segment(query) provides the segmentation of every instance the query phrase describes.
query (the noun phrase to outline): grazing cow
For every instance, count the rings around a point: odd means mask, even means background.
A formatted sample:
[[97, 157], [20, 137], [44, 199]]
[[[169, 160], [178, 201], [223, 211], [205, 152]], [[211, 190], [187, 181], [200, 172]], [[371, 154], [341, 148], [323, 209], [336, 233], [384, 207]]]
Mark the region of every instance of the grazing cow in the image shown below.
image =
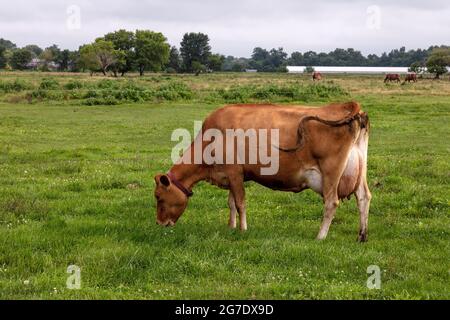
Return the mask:
[[384, 83], [388, 82], [389, 80], [389, 82], [394, 81], [400, 82], [401, 81], [400, 79], [400, 75], [398, 74], [386, 74], [384, 81]]
[[414, 81], [412, 82], [417, 82], [417, 77], [416, 73], [408, 73], [408, 75], [407, 73], [405, 77], [404, 84], [407, 80], [409, 82]]
[[[230, 210], [229, 227], [236, 228], [236, 215], [239, 214], [240, 230], [247, 230], [244, 181], [254, 181], [262, 185], [275, 190], [298, 192], [309, 188], [322, 196], [324, 203], [323, 219], [317, 239], [322, 239], [326, 237], [340, 199], [349, 198], [353, 193], [356, 197], [360, 216], [360, 227], [358, 240], [362, 242], [367, 240], [368, 214], [371, 197], [366, 178], [369, 129], [369, 122], [367, 114], [361, 111], [359, 103], [354, 102], [334, 104], [319, 108], [300, 106], [254, 105], [230, 105], [217, 110], [207, 117], [200, 132], [176, 164], [171, 167], [167, 174], [159, 174], [155, 176], [156, 188], [154, 194], [157, 201], [157, 223], [164, 226], [173, 226], [186, 208], [193, 186], [200, 181], [205, 180], [221, 188], [229, 190], [228, 203]], [[278, 171], [269, 175], [262, 174], [262, 170], [267, 167], [267, 162], [261, 160], [261, 149], [258, 150], [260, 156], [256, 163], [250, 164], [246, 157], [257, 152], [249, 153], [250, 143], [245, 143], [245, 161], [207, 164], [204, 159], [200, 159], [200, 163], [192, 163], [197, 151], [203, 152], [212, 145], [211, 139], [204, 139], [201, 135], [210, 129], [222, 132], [229, 130], [251, 130], [255, 128], [271, 130], [276, 129], [278, 133], [278, 144], [274, 146], [273, 140], [268, 136], [263, 138], [259, 137], [260, 147], [266, 138], [269, 142], [271, 155], [278, 151]], [[227, 143], [220, 144], [216, 152], [231, 153]], [[233, 145], [231, 152], [236, 151]]]
[[312, 77], [313, 81], [318, 80], [318, 81], [322, 79], [322, 76], [320, 72], [313, 72]]

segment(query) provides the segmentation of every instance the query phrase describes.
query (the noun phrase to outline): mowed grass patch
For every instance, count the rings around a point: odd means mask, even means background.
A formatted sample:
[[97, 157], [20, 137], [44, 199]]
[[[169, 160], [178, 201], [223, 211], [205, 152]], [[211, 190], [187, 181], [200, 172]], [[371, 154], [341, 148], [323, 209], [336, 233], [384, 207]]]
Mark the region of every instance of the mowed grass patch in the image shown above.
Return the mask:
[[[450, 183], [449, 146], [446, 140], [449, 134], [450, 107], [446, 93], [431, 96], [411, 86], [411, 94], [387, 93], [384, 84], [374, 81], [372, 89], [383, 91], [381, 95], [360, 94], [364, 85], [375, 79], [361, 77], [360, 85], [355, 78], [335, 77], [334, 81], [351, 94], [343, 99], [357, 99], [369, 114], [371, 122], [368, 177], [373, 196], [369, 222], [369, 243], [356, 243], [359, 219], [354, 198], [341, 204], [326, 241], [320, 242], [314, 240], [322, 219], [322, 200], [310, 190], [297, 194], [273, 191], [252, 183], [247, 183], [248, 233], [227, 229], [227, 193], [204, 182], [198, 185], [186, 211], [174, 228], [163, 228], [155, 224], [154, 175], [171, 167], [170, 152], [175, 143], [170, 140], [172, 130], [182, 127], [193, 131], [193, 121], [202, 119], [222, 104], [187, 101], [125, 104], [110, 106], [85, 106], [80, 104], [2, 103], [0, 109], [0, 298], [35, 298], [64, 299], [106, 298], [167, 299], [173, 298], [278, 299], [396, 299], [416, 299], [449, 298]], [[221, 75], [180, 78], [191, 86], [229, 90], [233, 81], [245, 85], [290, 82], [293, 75]], [[66, 289], [67, 267], [73, 263], [81, 268], [81, 290]], [[381, 270], [381, 290], [371, 290], [366, 287], [369, 265], [378, 265]], [[41, 79], [25, 73], [23, 81], [39, 84]], [[157, 75], [138, 81], [161, 84]], [[89, 77], [80, 76], [80, 81], [91, 81]], [[64, 86], [66, 79], [60, 78], [59, 85]], [[429, 85], [445, 86], [444, 82]]]

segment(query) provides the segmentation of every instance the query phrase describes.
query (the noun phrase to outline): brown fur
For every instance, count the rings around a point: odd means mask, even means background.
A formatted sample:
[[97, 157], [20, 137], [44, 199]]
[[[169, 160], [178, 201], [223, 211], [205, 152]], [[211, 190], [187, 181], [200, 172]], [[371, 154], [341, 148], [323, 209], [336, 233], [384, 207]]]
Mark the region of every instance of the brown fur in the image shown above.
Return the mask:
[[312, 77], [313, 81], [317, 80], [318, 81], [322, 79], [322, 74], [319, 72], [313, 72]]
[[408, 73], [410, 74], [406, 74], [404, 82], [408, 81], [409, 82], [414, 81], [412, 82], [417, 82], [417, 77], [416, 73]]
[[389, 81], [389, 82], [394, 81], [398, 82], [402, 81], [400, 79], [400, 75], [398, 74], [386, 74], [384, 81], [385, 83]]
[[[190, 191], [198, 181], [205, 180], [222, 188], [230, 190], [228, 202], [230, 209], [230, 227], [236, 227], [236, 213], [239, 213], [241, 230], [247, 229], [246, 217], [244, 181], [253, 181], [275, 190], [298, 192], [310, 188], [321, 194], [324, 200], [324, 219], [317, 239], [324, 239], [327, 233], [340, 199], [356, 195], [361, 216], [360, 241], [367, 239], [367, 218], [370, 199], [370, 192], [367, 186], [366, 174], [367, 147], [369, 124], [367, 114], [362, 112], [358, 103], [351, 102], [342, 104], [334, 104], [319, 108], [295, 106], [257, 105], [232, 105], [218, 109], [205, 119], [202, 130], [213, 128], [223, 131], [227, 129], [279, 129], [280, 144], [279, 163], [279, 172], [274, 175], [260, 175], [260, 169], [265, 166], [260, 163], [254, 164], [231, 164], [216, 165], [176, 163], [169, 172]], [[156, 175], [155, 180], [156, 184], [155, 195], [158, 201], [157, 210], [157, 222], [162, 225], [174, 225], [185, 209], [189, 198], [172, 183], [167, 175]], [[182, 159], [193, 158], [194, 143], [183, 154]], [[203, 141], [202, 150], [210, 143]]]

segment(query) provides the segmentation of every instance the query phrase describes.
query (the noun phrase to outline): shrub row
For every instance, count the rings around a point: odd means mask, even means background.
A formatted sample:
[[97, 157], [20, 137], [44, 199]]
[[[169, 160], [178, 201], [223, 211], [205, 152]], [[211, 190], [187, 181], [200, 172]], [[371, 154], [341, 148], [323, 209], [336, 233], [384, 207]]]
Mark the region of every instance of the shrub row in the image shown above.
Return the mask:
[[[339, 86], [331, 82], [326, 82], [310, 84], [293, 83], [285, 84], [247, 85], [236, 85], [226, 89], [215, 89], [211, 91], [195, 92], [183, 82], [173, 81], [165, 82], [154, 88], [144, 87], [132, 81], [118, 81], [106, 79], [93, 83], [87, 83], [76, 80], [69, 81], [62, 86], [55, 79], [44, 78], [37, 89], [33, 90], [27, 94], [28, 101], [39, 100], [52, 100], [56, 101], [69, 100], [81, 100], [84, 105], [113, 105], [130, 102], [161, 101], [178, 101], [189, 100], [195, 97], [209, 102], [235, 103], [256, 102], [260, 101], [271, 102], [307, 101], [342, 97], [349, 94]], [[21, 80], [16, 80], [12, 82], [0, 82], [0, 90], [4, 92], [18, 92], [32, 88], [29, 84]]]
[[0, 89], [3, 93], [18, 92], [30, 89], [31, 87], [32, 86], [23, 80], [19, 79], [15, 79], [14, 81], [0, 81]]
[[227, 89], [219, 89], [218, 94], [225, 102], [234, 103], [241, 103], [254, 100], [265, 101], [306, 101], [344, 96], [349, 94], [339, 86], [332, 83], [322, 83], [320, 84], [312, 84], [304, 85], [300, 84], [278, 85], [272, 84], [264, 86], [234, 86]]

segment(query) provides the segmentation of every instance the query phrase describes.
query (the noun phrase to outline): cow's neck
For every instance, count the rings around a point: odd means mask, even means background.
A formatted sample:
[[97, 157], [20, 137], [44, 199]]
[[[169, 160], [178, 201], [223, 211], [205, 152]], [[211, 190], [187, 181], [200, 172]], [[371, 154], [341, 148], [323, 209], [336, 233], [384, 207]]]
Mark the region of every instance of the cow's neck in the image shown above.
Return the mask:
[[200, 181], [207, 179], [208, 175], [208, 169], [201, 165], [193, 164], [176, 164], [169, 170], [175, 177], [178, 181], [182, 183], [184, 187], [191, 191], [194, 185]]

